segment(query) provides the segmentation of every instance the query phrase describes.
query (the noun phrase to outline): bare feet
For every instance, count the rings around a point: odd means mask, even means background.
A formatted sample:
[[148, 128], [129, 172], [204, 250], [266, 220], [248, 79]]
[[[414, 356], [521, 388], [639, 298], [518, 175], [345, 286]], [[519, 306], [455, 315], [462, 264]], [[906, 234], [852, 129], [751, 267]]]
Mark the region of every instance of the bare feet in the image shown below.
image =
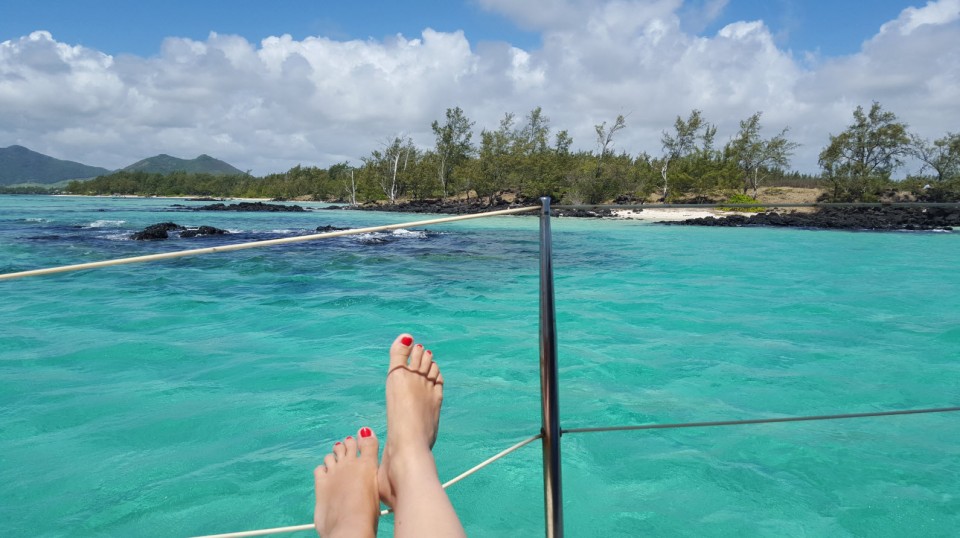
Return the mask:
[[349, 437], [335, 444], [332, 453], [325, 455], [324, 464], [314, 469], [316, 498], [314, 522], [319, 535], [324, 538], [355, 537], [375, 537], [379, 518], [379, 506], [377, 472], [378, 441], [371, 429], [364, 427], [359, 430], [357, 439]]
[[386, 386], [387, 418], [387, 439], [378, 475], [381, 501], [394, 508], [396, 495], [395, 472], [404, 472], [407, 465], [428, 458], [433, 461], [431, 450], [436, 440], [442, 399], [443, 379], [431, 351], [427, 350], [420, 344], [413, 345], [413, 337], [408, 334], [402, 334], [395, 339], [390, 349], [390, 358]]
[[391, 345], [389, 368], [386, 383], [387, 425], [387, 440], [378, 474], [380, 499], [394, 509], [394, 529], [396, 537], [450, 537], [465, 536], [462, 526], [439, 480], [432, 450], [437, 437], [443, 389], [443, 378], [431, 352], [419, 344], [415, 345], [412, 335], [400, 334]]

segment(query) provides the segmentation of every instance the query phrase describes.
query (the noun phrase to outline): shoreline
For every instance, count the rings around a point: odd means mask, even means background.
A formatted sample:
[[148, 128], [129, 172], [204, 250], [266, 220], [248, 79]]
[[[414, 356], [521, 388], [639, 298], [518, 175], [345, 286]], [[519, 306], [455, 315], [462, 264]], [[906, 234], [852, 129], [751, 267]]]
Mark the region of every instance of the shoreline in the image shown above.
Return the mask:
[[[604, 220], [636, 221], [647, 224], [723, 227], [769, 227], [890, 231], [902, 230], [911, 231], [952, 231], [960, 227], [960, 206], [945, 208], [903, 208], [885, 207], [859, 208], [821, 208], [816, 211], [778, 210], [776, 201], [767, 201], [768, 210], [757, 213], [726, 211], [715, 208], [660, 208], [618, 209], [614, 207], [599, 208], [595, 210], [583, 209], [555, 209], [554, 216], [562, 218], [590, 218]], [[311, 202], [322, 206], [306, 207], [307, 212], [330, 210], [396, 212], [419, 214], [450, 215], [476, 214], [501, 209], [520, 207], [531, 200], [514, 200], [499, 198], [491, 202], [479, 200], [447, 200], [431, 199], [415, 201], [404, 201], [394, 204], [369, 203], [356, 206], [336, 205], [332, 202]], [[255, 211], [282, 211], [286, 209], [285, 202], [261, 199], [227, 198], [218, 203], [261, 203], [264, 207]], [[200, 200], [195, 197], [149, 197], [134, 195], [110, 196], [64, 195], [52, 196], [104, 198], [155, 198], [167, 200]], [[295, 206], [299, 212], [303, 207]]]
[[624, 220], [634, 220], [648, 222], [676, 222], [698, 218], [712, 217], [716, 218], [728, 216], [737, 213], [710, 209], [670, 208], [652, 208], [648, 209], [637, 210], [629, 209], [612, 209], [613, 219]]
[[[74, 194], [50, 194], [41, 196], [46, 196], [80, 198], [139, 199], [183, 200], [190, 201], [205, 197], [199, 196], [156, 196], [152, 195], [148, 196], [144, 195], [96, 195]], [[256, 198], [210, 197], [212, 201], [218, 201], [227, 202], [229, 201], [270, 202], [274, 200], [270, 198]], [[315, 203], [330, 203], [328, 202], [312, 202]], [[202, 202], [208, 200], [198, 200]]]

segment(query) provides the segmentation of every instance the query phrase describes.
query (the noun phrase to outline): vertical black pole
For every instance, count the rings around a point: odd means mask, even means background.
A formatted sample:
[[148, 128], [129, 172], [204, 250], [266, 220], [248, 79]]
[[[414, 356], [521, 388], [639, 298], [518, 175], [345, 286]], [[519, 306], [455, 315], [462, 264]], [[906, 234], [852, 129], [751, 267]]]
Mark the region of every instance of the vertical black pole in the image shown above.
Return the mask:
[[541, 199], [540, 230], [540, 352], [542, 427], [546, 537], [551, 538], [562, 538], [563, 532], [560, 442], [560, 426], [559, 422], [556, 330], [552, 260], [552, 243], [550, 223], [550, 198], [545, 196]]

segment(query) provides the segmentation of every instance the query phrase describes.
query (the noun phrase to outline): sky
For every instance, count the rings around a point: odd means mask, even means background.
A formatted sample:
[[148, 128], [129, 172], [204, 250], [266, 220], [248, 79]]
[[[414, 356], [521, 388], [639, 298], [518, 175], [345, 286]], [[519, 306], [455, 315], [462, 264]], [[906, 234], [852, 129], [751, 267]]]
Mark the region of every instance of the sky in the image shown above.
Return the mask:
[[114, 169], [162, 152], [187, 159], [206, 153], [257, 175], [285, 171], [295, 165], [326, 167], [346, 160], [353, 164], [397, 135], [408, 136], [425, 149], [434, 145], [430, 124], [458, 105], [480, 130], [495, 129], [505, 112], [515, 113], [519, 119], [540, 105], [553, 131], [568, 130], [577, 149], [596, 149], [594, 126], [624, 113], [628, 126], [615, 137], [614, 150], [661, 155], [660, 134], [695, 108], [718, 127], [717, 142], [721, 145], [735, 135], [740, 121], [760, 110], [767, 137], [789, 127], [788, 137], [799, 143], [790, 168], [816, 174], [818, 152], [852, 121], [853, 108], [878, 101], [921, 136], [934, 140], [960, 127], [960, 0], [515, 0], [340, 1], [314, 0], [252, 1], [0, 0], [0, 148], [16, 144], [59, 158]]

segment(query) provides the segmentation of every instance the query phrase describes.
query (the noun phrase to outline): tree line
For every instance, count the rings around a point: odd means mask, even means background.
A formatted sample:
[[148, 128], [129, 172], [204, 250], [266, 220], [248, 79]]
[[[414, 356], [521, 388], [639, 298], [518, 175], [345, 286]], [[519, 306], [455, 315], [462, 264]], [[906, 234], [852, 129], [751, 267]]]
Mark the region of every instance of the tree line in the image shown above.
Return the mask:
[[[628, 125], [625, 115], [595, 125], [594, 149], [572, 151], [573, 141], [567, 130], [552, 130], [550, 120], [539, 106], [522, 117], [507, 112], [494, 129], [482, 129], [475, 140], [475, 125], [459, 107], [446, 109], [445, 116], [431, 123], [434, 145], [428, 149], [417, 147], [409, 136], [397, 135], [387, 138], [355, 165], [345, 161], [326, 168], [296, 166], [287, 171], [258, 178], [247, 175], [225, 176], [179, 172], [165, 175], [140, 172], [119, 172], [84, 182], [71, 182], [64, 191], [81, 194], [193, 195], [288, 199], [300, 197], [354, 203], [447, 197], [490, 197], [507, 191], [529, 197], [549, 196], [568, 203], [653, 200], [668, 202], [697, 202], [722, 201], [734, 194], [756, 197], [761, 186], [822, 186], [827, 201], [876, 201], [892, 190], [910, 190], [920, 199], [935, 201], [960, 200], [960, 135], [951, 132], [932, 142], [909, 132], [907, 125], [875, 101], [867, 112], [859, 106], [853, 111], [853, 122], [842, 132], [831, 137], [819, 156], [821, 175], [813, 176], [788, 171], [790, 158], [799, 145], [790, 139], [788, 126], [769, 137], [764, 135], [760, 110], [740, 122], [738, 131], [722, 146], [717, 144], [717, 128], [696, 108], [685, 117], [677, 116], [672, 128], [662, 131], [660, 152], [654, 155], [644, 152], [634, 155], [616, 147], [617, 137]], [[911, 156], [923, 165], [919, 173], [897, 183], [891, 176]]]

